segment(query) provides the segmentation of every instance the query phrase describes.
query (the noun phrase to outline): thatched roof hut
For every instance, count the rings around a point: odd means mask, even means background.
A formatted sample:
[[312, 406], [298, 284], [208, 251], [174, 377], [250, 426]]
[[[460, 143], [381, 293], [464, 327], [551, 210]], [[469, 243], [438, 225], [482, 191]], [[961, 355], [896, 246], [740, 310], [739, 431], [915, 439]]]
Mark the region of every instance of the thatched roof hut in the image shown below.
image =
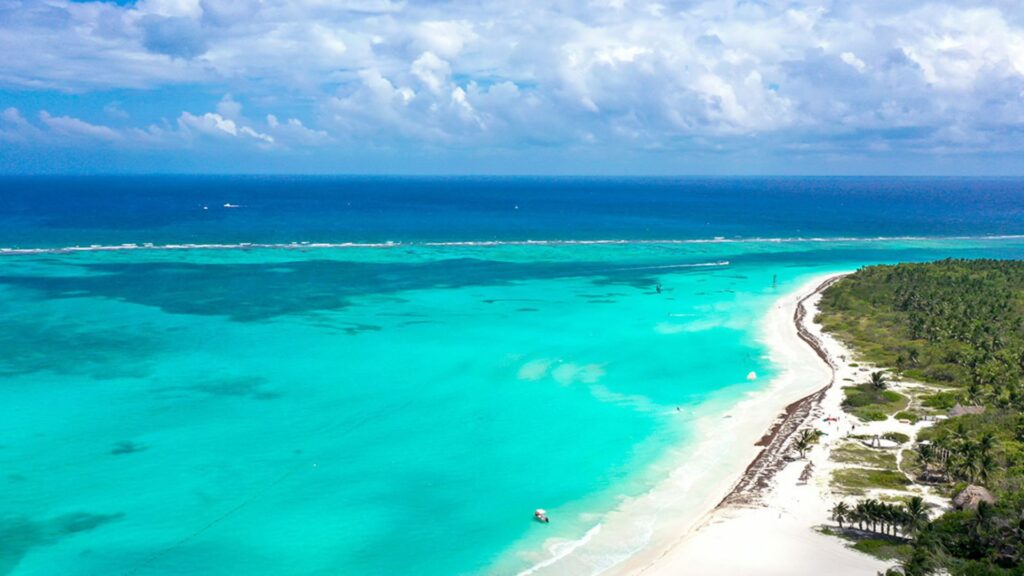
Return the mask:
[[982, 500], [991, 504], [995, 504], [995, 499], [989, 491], [983, 487], [975, 485], [969, 485], [963, 490], [953, 499], [953, 503], [957, 509], [963, 510], [966, 509], [976, 509]]
[[970, 414], [981, 414], [985, 412], [985, 406], [962, 406], [959, 402], [948, 412], [950, 418]]

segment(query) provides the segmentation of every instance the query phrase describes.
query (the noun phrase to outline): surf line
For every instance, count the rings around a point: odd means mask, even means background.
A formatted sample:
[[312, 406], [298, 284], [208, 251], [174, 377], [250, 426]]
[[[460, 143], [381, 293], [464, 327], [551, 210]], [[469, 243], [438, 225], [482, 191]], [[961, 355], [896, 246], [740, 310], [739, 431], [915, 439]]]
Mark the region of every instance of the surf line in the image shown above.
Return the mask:
[[104, 252], [146, 250], [154, 251], [169, 250], [238, 250], [261, 249], [296, 250], [331, 249], [383, 249], [405, 247], [453, 247], [536, 246], [634, 245], [660, 245], [738, 243], [805, 243], [966, 240], [989, 241], [1024, 239], [1024, 235], [980, 235], [974, 236], [809, 237], [754, 237], [675, 239], [607, 239], [587, 240], [557, 239], [541, 240], [504, 240], [429, 242], [421, 241], [402, 242], [398, 241], [372, 242], [307, 242], [269, 243], [244, 242], [238, 243], [198, 243], [182, 244], [126, 243], [122, 244], [54, 247], [0, 247], [0, 255], [60, 254], [86, 252]]

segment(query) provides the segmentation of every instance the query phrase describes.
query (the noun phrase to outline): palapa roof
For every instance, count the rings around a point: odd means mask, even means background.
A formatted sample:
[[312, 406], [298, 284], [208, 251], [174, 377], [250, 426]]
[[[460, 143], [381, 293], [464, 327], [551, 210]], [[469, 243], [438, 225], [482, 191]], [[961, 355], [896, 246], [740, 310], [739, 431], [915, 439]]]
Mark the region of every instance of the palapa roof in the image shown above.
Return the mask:
[[981, 501], [985, 501], [991, 504], [995, 504], [995, 499], [992, 495], [986, 488], [975, 485], [969, 485], [956, 496], [953, 500], [954, 505], [959, 509], [976, 509]]
[[963, 406], [958, 403], [947, 413], [951, 417], [955, 417], [970, 414], [981, 414], [985, 412], [985, 406]]

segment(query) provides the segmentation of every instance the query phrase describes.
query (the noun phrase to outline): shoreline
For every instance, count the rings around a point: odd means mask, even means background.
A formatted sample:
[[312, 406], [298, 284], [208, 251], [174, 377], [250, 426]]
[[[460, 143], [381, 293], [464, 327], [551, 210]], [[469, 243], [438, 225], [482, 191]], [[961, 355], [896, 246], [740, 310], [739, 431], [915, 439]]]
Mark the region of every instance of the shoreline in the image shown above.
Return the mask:
[[807, 317], [807, 303], [810, 299], [821, 295], [823, 291], [847, 274], [843, 273], [830, 276], [822, 282], [811, 292], [798, 300], [793, 316], [793, 323], [798, 337], [805, 342], [830, 369], [829, 381], [825, 386], [787, 405], [783, 410], [777, 421], [755, 445], [764, 447], [749, 465], [732, 489], [715, 509], [733, 505], [749, 505], [757, 503], [764, 490], [768, 489], [774, 476], [785, 467], [786, 446], [799, 429], [806, 423], [812, 412], [821, 402], [827, 390], [835, 384], [836, 366], [818, 338], [809, 332], [804, 325]]
[[[815, 575], [825, 572], [842, 576], [861, 576], [884, 571], [888, 564], [847, 547], [842, 541], [819, 533], [814, 528], [827, 521], [829, 512], [828, 459], [829, 443], [839, 438], [840, 428], [848, 425], [846, 416], [822, 430], [818, 420], [824, 414], [841, 414], [842, 387], [835, 385], [850, 356], [845, 348], [814, 324], [820, 292], [848, 273], [817, 277], [810, 292], [805, 284], [794, 304], [793, 293], [781, 299], [770, 314], [766, 340], [773, 355], [785, 357], [788, 370], [813, 358], [816, 365], [827, 370], [827, 376], [817, 383], [815, 390], [788, 404], [758, 443], [762, 448], [719, 504], [705, 514], [697, 525], [679, 533], [672, 545], [661, 547], [655, 557], [649, 554], [629, 559], [611, 574], [633, 575], [692, 574], [732, 576], [753, 575]], [[806, 460], [792, 458], [790, 444], [797, 432], [810, 427], [836, 434], [812, 448]], [[793, 313], [783, 320], [778, 310], [787, 303], [793, 306]], [[788, 330], [790, 338], [779, 338], [781, 328]], [[793, 348], [794, 342], [798, 342], [803, 354]]]
[[[694, 435], [700, 441], [668, 455], [663, 478], [647, 493], [622, 500], [616, 508], [604, 515], [585, 537], [586, 542], [552, 539], [543, 545], [549, 555], [533, 557], [530, 568], [519, 574], [583, 574], [608, 576], [665, 573], [736, 574], [761, 572], [718, 570], [713, 562], [700, 571], [693, 571], [687, 560], [677, 561], [677, 556], [695, 536], [737, 511], [765, 509], [764, 496], [770, 492], [774, 478], [785, 470], [788, 442], [818, 407], [835, 378], [834, 367], [804, 338], [817, 336], [796, 329], [808, 318], [813, 319], [816, 299], [822, 290], [844, 274], [833, 273], [814, 276], [798, 288], [776, 298], [760, 322], [759, 340], [763, 342], [771, 360], [780, 369], [766, 387], [748, 393], [736, 400], [709, 403], [695, 416]], [[729, 556], [730, 540], [725, 540], [725, 547], [712, 543], [723, 559]], [[745, 545], [746, 539], [732, 539]], [[858, 554], [835, 545], [850, 554]]]

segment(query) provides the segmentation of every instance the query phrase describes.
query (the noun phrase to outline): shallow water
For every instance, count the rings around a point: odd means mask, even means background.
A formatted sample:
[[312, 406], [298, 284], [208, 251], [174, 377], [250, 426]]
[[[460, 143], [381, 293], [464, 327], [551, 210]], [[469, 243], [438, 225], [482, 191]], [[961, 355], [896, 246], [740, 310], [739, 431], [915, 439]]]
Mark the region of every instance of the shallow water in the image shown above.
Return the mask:
[[[1023, 257], [1024, 240], [1000, 240], [428, 247], [381, 249], [146, 251], [4, 256], [0, 264], [0, 376], [0, 404], [6, 408], [0, 429], [0, 574], [395, 574], [511, 573], [543, 560], [548, 539], [578, 540], [623, 498], [649, 490], [658, 479], [660, 458], [694, 443], [691, 424], [702, 403], [732, 399], [765, 385], [774, 372], [755, 328], [773, 300], [814, 275], [874, 262], [981, 256]], [[533, 508], [545, 507], [556, 521], [543, 526], [530, 521]], [[752, 369], [761, 376], [755, 383], [744, 380]]]
[[[1022, 181], [934, 179], [389, 179], [146, 178], [0, 179], [0, 552], [0, 575], [175, 574], [513, 574], [571, 550], [592, 566], [606, 565], [644, 544], [651, 518], [631, 519], [640, 529], [617, 548], [583, 544], [625, 498], [647, 493], [677, 460], [698, 449], [697, 417], [766, 387], [776, 372], [757, 330], [772, 301], [817, 275], [874, 263], [956, 257], [1024, 257]], [[1004, 234], [1005, 238], [842, 240], [837, 237], [977, 236]], [[67, 251], [52, 248], [126, 244], [132, 249]], [[218, 249], [159, 249], [162, 244], [224, 244]], [[546, 508], [555, 520], [542, 526], [530, 518], [535, 507]]]

